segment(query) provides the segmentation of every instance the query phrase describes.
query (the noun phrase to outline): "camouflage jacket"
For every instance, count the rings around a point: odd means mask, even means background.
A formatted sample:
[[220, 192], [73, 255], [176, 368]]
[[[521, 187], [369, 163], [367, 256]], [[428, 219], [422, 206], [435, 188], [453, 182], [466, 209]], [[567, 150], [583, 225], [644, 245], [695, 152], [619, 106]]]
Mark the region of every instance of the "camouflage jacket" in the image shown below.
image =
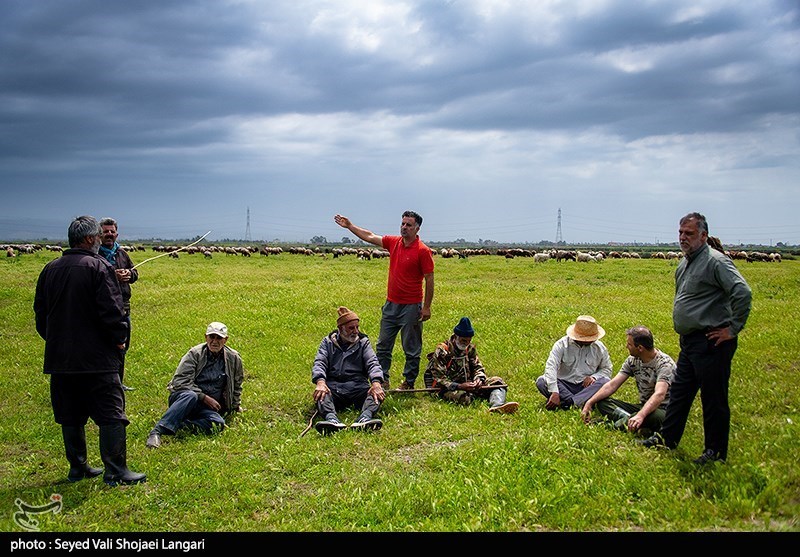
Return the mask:
[[435, 350], [427, 355], [429, 361], [425, 372], [433, 381], [432, 386], [450, 390], [457, 390], [459, 384], [477, 379], [483, 383], [487, 382], [483, 365], [478, 357], [475, 345], [471, 343], [464, 352], [455, 346], [455, 334], [446, 342], [440, 343]]

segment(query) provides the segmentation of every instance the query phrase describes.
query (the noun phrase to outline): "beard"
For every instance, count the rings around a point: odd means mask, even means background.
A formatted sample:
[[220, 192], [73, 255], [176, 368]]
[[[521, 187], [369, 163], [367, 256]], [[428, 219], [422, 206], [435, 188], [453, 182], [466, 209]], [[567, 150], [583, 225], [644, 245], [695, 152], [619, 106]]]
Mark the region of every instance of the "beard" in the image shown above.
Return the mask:
[[95, 254], [99, 254], [99, 250], [101, 245], [101, 241], [99, 237], [97, 237], [95, 241], [95, 242], [91, 248], [91, 251]]
[[339, 332], [339, 338], [345, 342], [349, 344], [355, 343], [357, 339], [358, 341], [358, 333], [354, 333], [351, 335], [349, 335], [343, 332]]
[[463, 344], [459, 342], [455, 342], [455, 346], [460, 350], [462, 351], [466, 351], [468, 349], [469, 345], [469, 343]]

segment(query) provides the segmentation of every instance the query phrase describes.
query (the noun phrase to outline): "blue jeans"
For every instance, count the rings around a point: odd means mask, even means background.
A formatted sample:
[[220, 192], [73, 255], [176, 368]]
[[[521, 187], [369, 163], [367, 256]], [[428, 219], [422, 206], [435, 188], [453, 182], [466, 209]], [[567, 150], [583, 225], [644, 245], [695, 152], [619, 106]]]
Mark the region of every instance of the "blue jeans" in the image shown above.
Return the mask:
[[199, 397], [194, 391], [184, 390], [171, 393], [168, 400], [168, 409], [154, 428], [153, 432], [164, 434], [174, 434], [182, 428], [194, 428], [205, 433], [213, 433], [215, 426], [220, 430], [224, 428], [226, 422], [221, 415], [199, 402]]
[[413, 304], [397, 304], [387, 300], [382, 309], [382, 314], [379, 337], [376, 346], [376, 354], [384, 374], [384, 380], [389, 381], [389, 372], [392, 361], [392, 353], [398, 332], [401, 337], [401, 342], [405, 356], [405, 363], [403, 373], [406, 382], [413, 386], [419, 373], [422, 348], [422, 336], [423, 322], [419, 320], [421, 309], [421, 303]]

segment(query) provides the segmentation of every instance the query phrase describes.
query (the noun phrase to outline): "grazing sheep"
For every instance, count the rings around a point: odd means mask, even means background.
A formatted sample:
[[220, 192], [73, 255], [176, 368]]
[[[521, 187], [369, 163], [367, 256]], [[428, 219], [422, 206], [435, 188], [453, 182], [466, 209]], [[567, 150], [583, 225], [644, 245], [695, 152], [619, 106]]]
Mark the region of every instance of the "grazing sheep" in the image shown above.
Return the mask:
[[546, 262], [550, 260], [550, 255], [551, 254], [542, 252], [543, 253], [536, 253], [534, 256], [534, 262], [542, 262], [542, 263]]

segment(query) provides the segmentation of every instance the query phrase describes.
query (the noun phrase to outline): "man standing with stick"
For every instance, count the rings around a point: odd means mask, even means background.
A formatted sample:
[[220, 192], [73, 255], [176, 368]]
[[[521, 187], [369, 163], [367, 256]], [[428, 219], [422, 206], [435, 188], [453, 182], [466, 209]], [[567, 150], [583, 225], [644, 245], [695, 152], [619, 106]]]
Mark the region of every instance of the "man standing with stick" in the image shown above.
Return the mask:
[[[129, 255], [117, 242], [118, 234], [118, 226], [115, 219], [108, 217], [101, 219], [102, 240], [99, 252], [114, 268], [116, 277], [119, 283], [128, 325], [128, 334], [125, 344], [125, 353], [130, 350], [131, 326], [131, 307], [130, 303], [131, 295], [131, 285], [138, 280], [138, 274]], [[120, 370], [120, 380], [123, 391], [133, 391], [132, 387], [126, 386], [123, 381], [124, 371], [124, 360]]]
[[[337, 224], [347, 229], [362, 240], [387, 250], [390, 255], [387, 295], [387, 299], [382, 308], [380, 331], [375, 350], [384, 374], [384, 389], [389, 389], [392, 353], [398, 332], [401, 336], [401, 343], [405, 354], [404, 379], [398, 389], [412, 389], [419, 374], [422, 349], [422, 336], [423, 322], [431, 318], [431, 306], [434, 290], [434, 265], [431, 250], [417, 237], [423, 218], [414, 211], [405, 211], [402, 215], [400, 236], [380, 236], [353, 224], [347, 217], [338, 214], [333, 218]], [[425, 285], [424, 296], [422, 287], [423, 281]]]

